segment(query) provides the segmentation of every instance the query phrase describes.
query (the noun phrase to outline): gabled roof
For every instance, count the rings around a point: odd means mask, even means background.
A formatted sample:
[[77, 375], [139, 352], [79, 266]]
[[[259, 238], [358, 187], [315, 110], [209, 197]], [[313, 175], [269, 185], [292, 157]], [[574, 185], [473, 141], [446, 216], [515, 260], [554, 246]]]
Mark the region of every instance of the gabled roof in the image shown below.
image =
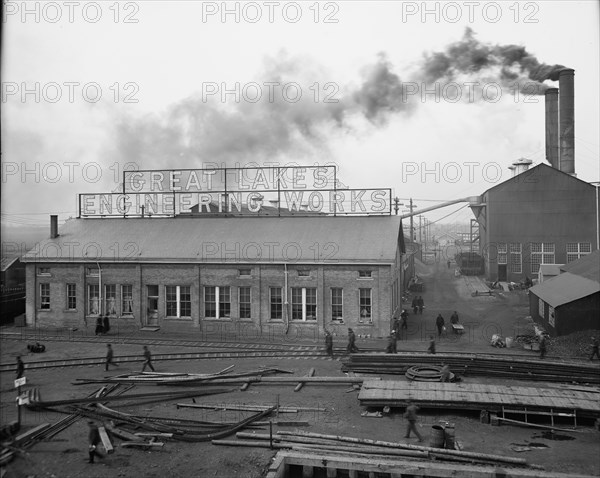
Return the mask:
[[544, 301], [554, 308], [580, 299], [596, 293], [600, 292], [600, 283], [568, 272], [565, 272], [559, 275], [530, 288], [530, 292]]
[[540, 264], [540, 268], [539, 271], [543, 277], [547, 277], [556, 276], [560, 274], [560, 267], [564, 264]]
[[513, 183], [537, 183], [541, 175], [539, 173], [543, 170], [544, 173], [563, 175], [573, 181], [578, 182], [583, 186], [587, 186], [593, 190], [594, 186], [578, 178], [546, 164], [541, 163], [533, 167], [532, 167], [525, 171], [510, 178], [503, 182], [492, 187], [485, 191], [482, 195], [497, 189], [501, 189], [507, 185]]
[[597, 250], [575, 261], [572, 262], [561, 267], [561, 271], [570, 273], [584, 277], [597, 282], [600, 282], [600, 250]]
[[43, 241], [23, 257], [24, 262], [44, 261], [51, 262], [83, 261], [124, 262], [203, 262], [221, 263], [225, 262], [266, 263], [270, 262], [305, 263], [393, 263], [399, 250], [404, 248], [400, 216], [366, 216], [352, 217], [313, 216], [309, 217], [244, 217], [224, 218], [202, 217], [73, 219], [66, 222], [56, 238]]

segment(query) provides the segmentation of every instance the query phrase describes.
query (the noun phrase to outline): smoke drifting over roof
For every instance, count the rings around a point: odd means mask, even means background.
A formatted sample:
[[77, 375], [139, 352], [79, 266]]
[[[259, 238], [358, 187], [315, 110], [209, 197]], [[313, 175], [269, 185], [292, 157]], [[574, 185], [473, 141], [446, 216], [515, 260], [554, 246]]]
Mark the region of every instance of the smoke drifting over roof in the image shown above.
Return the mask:
[[[259, 101], [250, 101], [244, 96], [237, 98], [233, 95], [221, 96], [221, 91], [207, 98], [199, 93], [174, 105], [164, 114], [124, 119], [116, 125], [115, 160], [125, 162], [134, 161], [144, 168], [157, 167], [179, 167], [188, 162], [191, 168], [199, 162], [229, 164], [252, 162], [284, 161], [291, 154], [297, 157], [317, 149], [321, 155], [326, 152], [331, 132], [356, 132], [354, 125], [358, 119], [380, 128], [393, 114], [410, 114], [423, 100], [420, 93], [423, 88], [434, 83], [444, 85], [456, 81], [468, 81], [478, 79], [495, 83], [506, 92], [518, 90], [528, 94], [542, 94], [547, 87], [542, 81], [553, 79], [564, 66], [542, 64], [522, 46], [485, 44], [476, 39], [472, 30], [467, 28], [462, 39], [447, 46], [443, 52], [426, 53], [415, 71], [405, 82], [394, 71], [385, 54], [380, 53], [376, 61], [363, 69], [361, 80], [355, 86], [341, 85], [330, 81], [323, 68], [304, 58], [290, 58], [285, 55], [267, 59], [260, 80], [253, 80], [263, 88]], [[282, 96], [282, 85], [293, 82], [300, 86], [301, 97], [296, 100], [298, 90], [287, 95], [294, 97], [293, 101]], [[280, 86], [269, 92], [265, 82], [278, 82]], [[251, 94], [255, 98], [255, 90], [248, 89]]]
[[472, 29], [467, 28], [463, 37], [460, 41], [451, 44], [443, 51], [424, 55], [423, 74], [424, 81], [431, 83], [441, 80], [449, 82], [464, 74], [475, 76], [481, 74], [492, 80], [496, 79], [502, 88], [513, 91], [518, 90], [528, 94], [542, 94], [549, 87], [542, 82], [549, 79], [554, 81], [558, 80], [558, 72], [566, 67], [559, 65], [550, 65], [541, 63], [521, 45], [493, 45], [483, 43], [476, 39]]

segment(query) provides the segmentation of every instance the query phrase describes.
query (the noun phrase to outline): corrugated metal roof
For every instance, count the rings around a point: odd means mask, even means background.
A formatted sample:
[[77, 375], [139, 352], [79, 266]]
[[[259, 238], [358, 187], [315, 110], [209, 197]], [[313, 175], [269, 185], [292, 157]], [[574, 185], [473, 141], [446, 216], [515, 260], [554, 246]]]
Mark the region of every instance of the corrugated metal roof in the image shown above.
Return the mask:
[[22, 258], [23, 262], [92, 260], [133, 262], [137, 261], [150, 262], [323, 262], [390, 263], [394, 261], [401, 238], [401, 221], [398, 216], [312, 217], [190, 218], [137, 218], [73, 219], [64, 224], [59, 231], [59, 238], [44, 240]]
[[597, 250], [575, 261], [572, 262], [561, 267], [561, 271], [567, 272], [584, 277], [597, 282], [600, 282], [600, 250]]
[[531, 293], [540, 298], [554, 308], [594, 294], [600, 292], [600, 283], [591, 280], [585, 277], [580, 276], [567, 272], [563, 273], [529, 289]]

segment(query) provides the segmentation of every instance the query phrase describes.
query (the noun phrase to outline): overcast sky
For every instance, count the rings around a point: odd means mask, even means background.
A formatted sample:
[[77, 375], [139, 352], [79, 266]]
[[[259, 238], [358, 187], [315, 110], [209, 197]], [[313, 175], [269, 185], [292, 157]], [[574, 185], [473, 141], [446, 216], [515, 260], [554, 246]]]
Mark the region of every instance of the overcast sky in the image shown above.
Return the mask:
[[[509, 165], [521, 156], [536, 163], [545, 162], [544, 87], [559, 85], [541, 75], [558, 64], [575, 70], [575, 167], [578, 179], [599, 181], [599, 13], [597, 1], [551, 1], [529, 2], [206, 2], [192, 1], [78, 2], [5, 2], [2, 36], [2, 224], [47, 224], [47, 215], [58, 213], [62, 219], [76, 215], [76, 193], [110, 192], [117, 189], [122, 169], [200, 168], [210, 166], [337, 164], [343, 185], [353, 188], [392, 188], [395, 196], [414, 199], [418, 207], [431, 206], [430, 200], [450, 200], [478, 194], [510, 177]], [[473, 215], [459, 204], [426, 215], [431, 220], [468, 221]]]

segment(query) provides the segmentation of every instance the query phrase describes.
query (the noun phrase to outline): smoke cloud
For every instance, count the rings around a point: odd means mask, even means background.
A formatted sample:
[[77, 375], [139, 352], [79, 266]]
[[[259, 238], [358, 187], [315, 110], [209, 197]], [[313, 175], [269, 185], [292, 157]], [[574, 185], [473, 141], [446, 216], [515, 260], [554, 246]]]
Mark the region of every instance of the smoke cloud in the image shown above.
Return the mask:
[[284, 54], [265, 60], [264, 70], [256, 83], [276, 82], [282, 85], [292, 81], [300, 85], [302, 96], [296, 101], [285, 100], [277, 88], [272, 101], [267, 99], [266, 90], [259, 101], [235, 100], [231, 95], [222, 101], [219, 93], [207, 99], [199, 94], [185, 99], [172, 106], [163, 114], [123, 118], [115, 126], [115, 141], [109, 153], [119, 162], [135, 162], [144, 168], [179, 167], [183, 164], [214, 163], [235, 165], [247, 162], [285, 162], [290, 157], [301, 157], [316, 152], [327, 162], [328, 143], [332, 133], [358, 133], [354, 126], [358, 120], [380, 129], [395, 114], [409, 115], [421, 100], [420, 89], [433, 83], [444, 84], [459, 80], [483, 79], [494, 82], [507, 91], [519, 90], [527, 94], [542, 94], [548, 86], [542, 82], [555, 78], [562, 65], [548, 65], [540, 62], [522, 46], [485, 44], [476, 39], [473, 31], [467, 28], [462, 39], [447, 46], [444, 51], [426, 53], [414, 72], [403, 83], [384, 53], [380, 53], [375, 62], [362, 70], [360, 80], [354, 85], [341, 85], [324, 80], [318, 83], [318, 95], [313, 88], [316, 80], [329, 77], [324, 69], [305, 58], [291, 58]]

